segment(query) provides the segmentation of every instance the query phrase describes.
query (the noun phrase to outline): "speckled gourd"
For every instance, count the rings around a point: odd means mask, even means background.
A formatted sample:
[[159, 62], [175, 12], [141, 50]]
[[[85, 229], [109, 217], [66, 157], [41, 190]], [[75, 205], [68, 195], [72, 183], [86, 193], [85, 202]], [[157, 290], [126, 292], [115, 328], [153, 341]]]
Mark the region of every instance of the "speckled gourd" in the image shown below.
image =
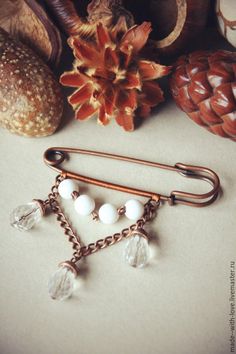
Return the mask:
[[62, 115], [63, 107], [63, 101], [60, 87], [53, 74], [44, 62], [31, 50], [26, 46], [10, 37], [9, 34], [0, 28], [0, 125], [12, 132], [21, 135], [32, 137], [38, 137], [50, 135], [57, 129]]

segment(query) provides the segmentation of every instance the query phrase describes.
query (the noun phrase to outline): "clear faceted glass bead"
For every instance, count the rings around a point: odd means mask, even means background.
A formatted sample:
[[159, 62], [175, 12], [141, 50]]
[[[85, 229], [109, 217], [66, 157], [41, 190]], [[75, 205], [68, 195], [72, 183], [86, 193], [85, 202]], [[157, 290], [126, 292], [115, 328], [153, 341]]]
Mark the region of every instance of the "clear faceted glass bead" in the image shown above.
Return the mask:
[[72, 295], [74, 288], [75, 278], [75, 274], [72, 270], [65, 266], [60, 266], [58, 270], [53, 274], [49, 280], [48, 286], [48, 290], [50, 295], [52, 299], [61, 301], [66, 299], [70, 297]]
[[33, 201], [23, 205], [19, 206], [13, 210], [10, 216], [10, 225], [14, 227], [21, 231], [27, 231], [29, 230], [42, 219], [42, 211], [39, 203], [35, 201]]
[[140, 268], [145, 266], [147, 263], [149, 259], [150, 255], [149, 247], [147, 238], [143, 236], [139, 233], [133, 233], [128, 239], [125, 249], [125, 261], [130, 265], [134, 267]]

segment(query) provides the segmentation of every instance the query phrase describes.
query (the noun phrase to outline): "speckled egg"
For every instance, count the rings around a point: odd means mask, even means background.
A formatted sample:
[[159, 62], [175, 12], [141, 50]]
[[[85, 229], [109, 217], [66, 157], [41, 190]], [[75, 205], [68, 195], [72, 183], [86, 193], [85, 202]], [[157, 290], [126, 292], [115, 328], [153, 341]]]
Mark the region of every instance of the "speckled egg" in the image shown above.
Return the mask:
[[0, 124], [11, 132], [30, 137], [40, 137], [50, 135], [55, 132], [60, 122], [63, 110], [63, 100], [60, 87], [53, 74], [44, 62], [30, 49], [26, 46], [10, 37], [9, 34], [0, 28]]

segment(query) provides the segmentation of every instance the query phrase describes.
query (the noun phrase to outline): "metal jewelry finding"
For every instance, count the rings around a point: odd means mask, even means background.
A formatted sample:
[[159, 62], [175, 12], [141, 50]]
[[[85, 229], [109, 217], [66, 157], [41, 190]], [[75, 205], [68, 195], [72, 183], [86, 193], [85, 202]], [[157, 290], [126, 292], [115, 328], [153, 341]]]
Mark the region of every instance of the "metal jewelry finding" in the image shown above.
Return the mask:
[[[44, 162], [50, 167], [66, 178], [72, 178], [80, 181], [115, 190], [128, 193], [150, 198], [156, 200], [167, 201], [170, 205], [177, 204], [183, 204], [191, 206], [202, 207], [211, 204], [217, 197], [220, 187], [220, 182], [217, 174], [213, 171], [205, 167], [188, 165], [181, 163], [176, 163], [174, 166], [133, 158], [117, 155], [107, 153], [81, 149], [57, 147], [47, 149], [44, 155]], [[185, 177], [204, 180], [210, 183], [213, 187], [208, 193], [198, 194], [175, 190], [171, 191], [169, 197], [155, 192], [141, 190], [104, 181], [85, 176], [65, 170], [59, 166], [61, 165], [71, 153], [89, 155], [134, 163], [172, 171], [176, 172]]]
[[[44, 201], [35, 199], [30, 203], [21, 206], [15, 209], [11, 216], [11, 225], [20, 230], [30, 230], [41, 218], [44, 211], [49, 210], [55, 214], [59, 223], [68, 239], [68, 241], [72, 243], [73, 255], [71, 259], [60, 263], [59, 268], [51, 278], [49, 282], [49, 293], [53, 299], [62, 300], [67, 298], [72, 294], [74, 286], [74, 280], [79, 273], [78, 261], [102, 249], [112, 245], [124, 239], [128, 239], [125, 251], [125, 260], [131, 265], [135, 267], [142, 267], [147, 263], [149, 256], [148, 235], [144, 229], [145, 224], [150, 221], [156, 216], [156, 212], [161, 202], [167, 201], [169, 205], [182, 204], [197, 207], [202, 207], [213, 203], [219, 193], [220, 185], [219, 179], [215, 172], [205, 167], [195, 166], [178, 163], [173, 166], [117, 155], [87, 150], [68, 148], [53, 147], [47, 150], [44, 155], [44, 160], [47, 165], [57, 171], [59, 174], [56, 178], [47, 199]], [[103, 181], [75, 173], [62, 168], [61, 165], [71, 153], [83, 154], [107, 158], [159, 168], [176, 172], [185, 177], [203, 180], [209, 183], [212, 187], [208, 193], [198, 194], [177, 190], [172, 190], [169, 195], [165, 195], [155, 192], [138, 189]], [[59, 201], [60, 196], [71, 200], [79, 205], [83, 212], [86, 211], [86, 215], [90, 214], [96, 220], [100, 219], [105, 223], [110, 223], [124, 215], [128, 218], [136, 222], [121, 231], [105, 237], [87, 245], [83, 245], [82, 241], [78, 235], [73, 229], [62, 208]], [[144, 205], [139, 201], [135, 199], [130, 200], [123, 206], [116, 208], [110, 204], [106, 204], [106, 212], [100, 213], [100, 211], [105, 204], [100, 208], [98, 213], [94, 211], [94, 202], [90, 196], [80, 194], [74, 180], [82, 181], [99, 186], [148, 198], [147, 202]]]

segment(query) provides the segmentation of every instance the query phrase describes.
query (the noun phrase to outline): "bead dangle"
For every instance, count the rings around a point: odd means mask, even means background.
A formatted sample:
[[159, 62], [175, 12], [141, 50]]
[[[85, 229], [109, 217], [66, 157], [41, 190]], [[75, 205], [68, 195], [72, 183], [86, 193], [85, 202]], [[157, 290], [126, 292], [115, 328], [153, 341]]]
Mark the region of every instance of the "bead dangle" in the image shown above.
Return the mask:
[[[60, 263], [58, 269], [51, 277], [48, 284], [49, 293], [52, 299], [59, 300], [64, 300], [70, 297], [74, 291], [75, 280], [79, 273], [78, 262], [83, 258], [126, 239], [124, 258], [128, 265], [138, 268], [142, 268], [147, 264], [150, 256], [147, 233], [144, 229], [145, 224], [154, 218], [161, 201], [167, 201], [169, 205], [180, 204], [201, 207], [211, 204], [217, 197], [220, 187], [219, 177], [211, 170], [204, 167], [186, 165], [179, 163], [173, 166], [116, 155], [87, 150], [67, 148], [49, 148], [44, 155], [44, 162], [59, 173], [46, 200], [35, 199], [31, 202], [14, 209], [10, 217], [10, 222], [12, 226], [21, 231], [27, 231], [34, 227], [42, 218], [46, 211], [51, 211], [57, 216], [57, 220], [72, 244], [73, 254], [71, 259]], [[183, 176], [208, 181], [213, 187], [208, 193], [197, 194], [180, 191], [172, 191], [169, 196], [115, 184], [76, 174], [59, 167], [70, 153], [74, 153], [97, 156], [135, 163], [174, 171]], [[123, 215], [135, 223], [120, 231], [84, 246], [80, 237], [73, 229], [60, 204], [60, 199], [71, 199], [74, 204], [75, 211], [82, 216], [91, 215], [93, 220], [98, 220], [105, 224], [113, 224]], [[120, 207], [116, 207], [112, 204], [104, 203], [96, 212], [94, 199], [90, 195], [78, 193], [80, 189], [77, 180], [120, 191], [129, 193], [149, 198], [145, 204], [135, 198], [130, 199]]]

